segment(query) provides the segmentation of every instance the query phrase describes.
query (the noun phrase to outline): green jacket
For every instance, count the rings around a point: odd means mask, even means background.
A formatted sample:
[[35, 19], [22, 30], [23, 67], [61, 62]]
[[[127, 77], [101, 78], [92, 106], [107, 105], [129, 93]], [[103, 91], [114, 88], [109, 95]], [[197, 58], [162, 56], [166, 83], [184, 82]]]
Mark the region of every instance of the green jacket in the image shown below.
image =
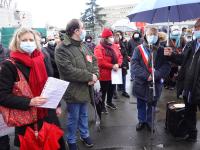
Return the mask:
[[63, 80], [70, 82], [70, 83], [63, 97], [64, 100], [68, 103], [83, 103], [88, 102], [91, 100], [89, 90], [88, 82], [92, 80], [93, 76], [91, 75], [95, 74], [99, 76], [98, 66], [97, 65], [97, 61], [94, 55], [93, 54], [83, 43], [73, 40], [67, 36], [66, 36], [64, 40], [61, 44], [56, 47], [55, 56], [55, 60], [59, 71], [60, 77]]

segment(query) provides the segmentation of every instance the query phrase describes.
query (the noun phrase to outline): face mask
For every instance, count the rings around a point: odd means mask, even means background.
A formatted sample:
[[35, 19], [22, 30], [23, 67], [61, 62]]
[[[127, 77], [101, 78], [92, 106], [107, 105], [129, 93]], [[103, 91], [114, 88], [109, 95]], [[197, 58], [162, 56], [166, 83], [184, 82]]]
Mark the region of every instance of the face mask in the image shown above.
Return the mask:
[[180, 38], [180, 36], [176, 35], [170, 34], [170, 39], [172, 40], [176, 40]]
[[194, 31], [193, 38], [196, 39], [200, 39], [200, 31]]
[[52, 40], [47, 43], [51, 46], [55, 46], [55, 40]]
[[89, 43], [91, 42], [91, 39], [89, 39], [85, 40]]
[[179, 35], [180, 35], [180, 31], [176, 30], [174, 30], [173, 32], [172, 30], [172, 35], [176, 36]]
[[82, 32], [80, 36], [80, 40], [83, 41], [84, 40], [86, 35], [86, 31], [84, 30], [82, 30]]
[[43, 38], [42, 37], [41, 42], [45, 43], [45, 38]]
[[109, 43], [112, 44], [114, 43], [114, 38], [112, 36], [111, 38], [107, 38], [109, 39]]
[[182, 32], [182, 35], [185, 36], [186, 34], [186, 32]]
[[139, 34], [134, 34], [134, 38], [136, 39], [139, 38]]
[[186, 36], [186, 41], [188, 42], [192, 41], [192, 36], [188, 36], [187, 38]]
[[147, 36], [147, 40], [148, 44], [155, 44], [158, 40], [158, 36], [154, 35], [149, 35], [151, 36]]
[[25, 52], [30, 54], [36, 49], [36, 45], [35, 41], [31, 42], [23, 42], [23, 40], [20, 44], [20, 48]]

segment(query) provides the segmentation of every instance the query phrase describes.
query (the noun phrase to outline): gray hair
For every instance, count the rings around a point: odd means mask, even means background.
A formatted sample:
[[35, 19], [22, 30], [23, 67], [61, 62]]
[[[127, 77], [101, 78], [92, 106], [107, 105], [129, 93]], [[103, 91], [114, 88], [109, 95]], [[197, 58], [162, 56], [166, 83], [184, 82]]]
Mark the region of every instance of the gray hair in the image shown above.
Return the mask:
[[151, 31], [157, 34], [158, 34], [158, 29], [155, 27], [148, 27], [146, 28], [145, 29], [145, 34], [146, 34]]

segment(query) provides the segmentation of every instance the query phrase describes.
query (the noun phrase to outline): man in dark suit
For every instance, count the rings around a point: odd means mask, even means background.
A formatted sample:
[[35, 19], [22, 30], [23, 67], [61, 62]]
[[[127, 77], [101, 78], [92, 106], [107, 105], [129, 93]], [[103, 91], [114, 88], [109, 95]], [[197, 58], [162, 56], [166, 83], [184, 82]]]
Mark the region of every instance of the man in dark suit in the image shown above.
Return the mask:
[[196, 114], [198, 106], [200, 109], [200, 19], [198, 19], [194, 27], [195, 27], [194, 34], [195, 40], [192, 41], [188, 43], [187, 44], [181, 54], [174, 54], [172, 48], [167, 47], [164, 51], [164, 54], [169, 57], [169, 60], [179, 65], [181, 65], [181, 69], [178, 76], [177, 89], [177, 91], [183, 93], [183, 97], [185, 105], [185, 114], [186, 126], [185, 135], [181, 138], [188, 141], [195, 142], [197, 141], [197, 130], [196, 125], [197, 121]]

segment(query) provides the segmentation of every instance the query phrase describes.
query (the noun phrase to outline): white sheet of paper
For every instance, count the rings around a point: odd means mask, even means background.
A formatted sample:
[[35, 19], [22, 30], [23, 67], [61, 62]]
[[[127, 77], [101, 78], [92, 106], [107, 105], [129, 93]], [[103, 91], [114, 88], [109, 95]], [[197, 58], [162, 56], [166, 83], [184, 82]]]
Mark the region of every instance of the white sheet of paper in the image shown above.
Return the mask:
[[2, 116], [0, 113], [0, 136], [2, 136], [14, 133], [14, 127], [8, 127], [4, 121]]
[[66, 82], [66, 81], [51, 77], [50, 76], [45, 84], [44, 88], [41, 94], [41, 96], [45, 97], [47, 98], [47, 102], [44, 104], [38, 107], [46, 108], [49, 108], [56, 109], [64, 94], [69, 84], [69, 82]]
[[111, 74], [112, 84], [122, 84], [122, 69], [120, 68], [119, 67], [118, 71], [116, 71], [112, 70]]

